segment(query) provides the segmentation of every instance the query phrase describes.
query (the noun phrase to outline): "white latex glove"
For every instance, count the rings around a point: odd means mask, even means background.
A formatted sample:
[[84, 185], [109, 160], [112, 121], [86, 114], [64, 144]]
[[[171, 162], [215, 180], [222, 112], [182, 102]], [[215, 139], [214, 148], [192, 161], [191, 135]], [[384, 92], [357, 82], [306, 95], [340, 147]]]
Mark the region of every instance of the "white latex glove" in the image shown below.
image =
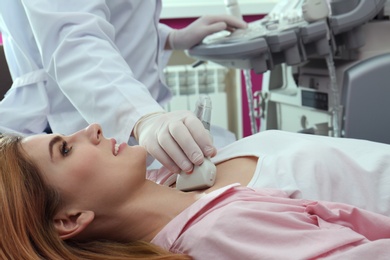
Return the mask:
[[176, 111], [165, 113], [155, 113], [144, 116], [138, 121], [134, 128], [134, 136], [138, 141], [140, 145], [144, 146], [149, 153], [167, 168], [174, 173], [179, 173], [180, 171], [191, 172], [194, 165], [200, 165], [204, 162], [204, 157], [213, 157], [216, 153], [216, 149], [213, 145], [212, 141], [208, 132], [204, 127], [200, 120], [191, 111]]
[[171, 31], [168, 37], [169, 42], [171, 49], [181, 50], [188, 49], [199, 43], [207, 36], [214, 33], [224, 30], [232, 31], [239, 28], [243, 29], [247, 27], [247, 23], [242, 20], [231, 15], [224, 14], [226, 15], [208, 16], [204, 16], [199, 18], [186, 27], [182, 29], [176, 30]]

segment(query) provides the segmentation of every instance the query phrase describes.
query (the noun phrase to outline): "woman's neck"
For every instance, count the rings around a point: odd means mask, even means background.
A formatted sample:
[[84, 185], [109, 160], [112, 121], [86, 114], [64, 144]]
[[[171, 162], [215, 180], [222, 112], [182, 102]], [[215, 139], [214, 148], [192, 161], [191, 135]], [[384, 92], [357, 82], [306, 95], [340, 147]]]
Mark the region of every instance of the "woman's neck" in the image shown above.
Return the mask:
[[[217, 178], [214, 186], [203, 191], [185, 193], [169, 187], [160, 185], [154, 182], [146, 180], [139, 187], [120, 209], [105, 217], [100, 223], [109, 221], [110, 225], [104, 224], [107, 228], [109, 234], [104, 234], [106, 238], [118, 239], [123, 241], [127, 241], [139, 239], [150, 241], [164, 226], [181, 212], [205, 194], [217, 189], [233, 183], [240, 183], [246, 186], [252, 177], [256, 167], [258, 158], [250, 156], [246, 156], [228, 160], [217, 165]], [[114, 219], [110, 219], [114, 215]]]
[[148, 241], [152, 240], [159, 231], [175, 217], [205, 194], [198, 192], [182, 192], [165, 186], [159, 185], [151, 181], [146, 180], [146, 181], [133, 196], [129, 199], [128, 203], [121, 208], [117, 213], [111, 234], [115, 236], [119, 240], [124, 241], [141, 240]]

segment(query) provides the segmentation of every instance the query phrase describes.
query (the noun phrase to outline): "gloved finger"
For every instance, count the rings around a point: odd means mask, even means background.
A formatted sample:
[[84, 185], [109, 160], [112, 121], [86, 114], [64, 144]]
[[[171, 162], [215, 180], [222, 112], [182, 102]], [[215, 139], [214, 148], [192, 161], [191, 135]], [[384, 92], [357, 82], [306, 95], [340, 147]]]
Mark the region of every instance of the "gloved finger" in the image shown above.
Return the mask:
[[216, 155], [216, 148], [214, 147], [212, 139], [210, 134], [208, 130], [206, 130], [201, 122], [198, 118], [194, 117], [187, 117], [184, 121], [184, 123], [189, 132], [193, 139], [201, 149], [203, 154], [207, 157], [212, 157]]
[[181, 169], [180, 168], [172, 159], [161, 146], [157, 145], [158, 146], [154, 145], [153, 147], [154, 148], [149, 151], [148, 152], [165, 167], [169, 170], [174, 173], [180, 173]]
[[223, 30], [227, 29], [227, 24], [224, 22], [218, 22], [208, 25], [204, 28], [203, 29], [202, 33], [203, 35], [201, 36], [205, 37], [213, 33], [219, 32]]
[[222, 15], [210, 16], [204, 16], [198, 19], [202, 19], [203, 18], [205, 23], [207, 24], [211, 24], [220, 22], [224, 22], [228, 27], [238, 28], [243, 29], [247, 27], [247, 23], [241, 19], [238, 18], [234, 16], [226, 14]]
[[[164, 131], [161, 131], [158, 136], [158, 142], [164, 151], [175, 163], [179, 168], [185, 172], [191, 172], [193, 168], [193, 164], [189, 159], [185, 153], [183, 149], [177, 142], [172, 135], [170, 131], [168, 125], [168, 129]], [[175, 123], [170, 123], [170, 125], [180, 123], [178, 124], [184, 125], [182, 123], [178, 122], [173, 122]], [[189, 139], [192, 140], [191, 136]], [[201, 153], [201, 151], [198, 152]]]
[[246, 29], [239, 29], [232, 27], [227, 26], [225, 30], [232, 33], [233, 32], [237, 30], [241, 30], [242, 31]]
[[[201, 149], [198, 144], [194, 139], [186, 125], [181, 121], [176, 121], [169, 125], [169, 131], [172, 136], [176, 142], [191, 162], [196, 165], [201, 165], [204, 160], [204, 155]], [[198, 125], [190, 125], [194, 128], [196, 128], [200, 131], [205, 130], [200, 120], [193, 116], [197, 121]]]

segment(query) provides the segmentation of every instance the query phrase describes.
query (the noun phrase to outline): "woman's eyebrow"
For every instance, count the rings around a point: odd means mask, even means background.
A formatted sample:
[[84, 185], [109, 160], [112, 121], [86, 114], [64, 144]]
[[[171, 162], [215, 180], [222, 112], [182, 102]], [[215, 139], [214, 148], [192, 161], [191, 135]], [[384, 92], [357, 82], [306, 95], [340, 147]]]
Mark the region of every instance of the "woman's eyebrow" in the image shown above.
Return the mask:
[[52, 160], [53, 154], [53, 146], [57, 143], [62, 141], [63, 139], [62, 137], [57, 135], [56, 137], [55, 135], [54, 139], [53, 137], [49, 143], [49, 149], [50, 157]]

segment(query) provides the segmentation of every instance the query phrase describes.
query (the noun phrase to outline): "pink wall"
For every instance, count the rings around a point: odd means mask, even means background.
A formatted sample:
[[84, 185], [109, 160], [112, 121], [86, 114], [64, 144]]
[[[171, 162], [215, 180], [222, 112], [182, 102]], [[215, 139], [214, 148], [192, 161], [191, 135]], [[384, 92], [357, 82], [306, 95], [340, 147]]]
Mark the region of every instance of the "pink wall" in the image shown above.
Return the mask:
[[[245, 80], [243, 76], [243, 74], [241, 78], [242, 86], [242, 105], [243, 103], [242, 109], [243, 127], [244, 125], [243, 132], [243, 137], [248, 136], [252, 134], [250, 120], [249, 114], [249, 110], [246, 93], [245, 86]], [[251, 74], [252, 88], [252, 92], [261, 90], [262, 84], [262, 74], [255, 74], [252, 70]], [[245, 16], [244, 19], [247, 22], [249, 22], [260, 19], [264, 16], [262, 15], [258, 15], [254, 16]], [[257, 120], [257, 124], [259, 128], [260, 126], [260, 120]]]
[[[246, 93], [245, 88], [245, 83], [243, 75], [242, 78], [242, 107], [243, 129], [243, 136], [248, 136], [252, 134], [251, 131], [249, 112]], [[160, 21], [166, 24], [173, 28], [179, 29], [184, 27], [195, 20], [197, 18], [188, 18], [184, 19], [164, 19]], [[261, 90], [262, 79], [262, 75], [259, 75], [252, 72], [251, 74], [252, 78], [252, 90], [254, 91]], [[254, 16], [244, 16], [244, 19], [247, 23], [252, 21], [257, 20], [263, 17], [262, 15], [256, 15]]]

